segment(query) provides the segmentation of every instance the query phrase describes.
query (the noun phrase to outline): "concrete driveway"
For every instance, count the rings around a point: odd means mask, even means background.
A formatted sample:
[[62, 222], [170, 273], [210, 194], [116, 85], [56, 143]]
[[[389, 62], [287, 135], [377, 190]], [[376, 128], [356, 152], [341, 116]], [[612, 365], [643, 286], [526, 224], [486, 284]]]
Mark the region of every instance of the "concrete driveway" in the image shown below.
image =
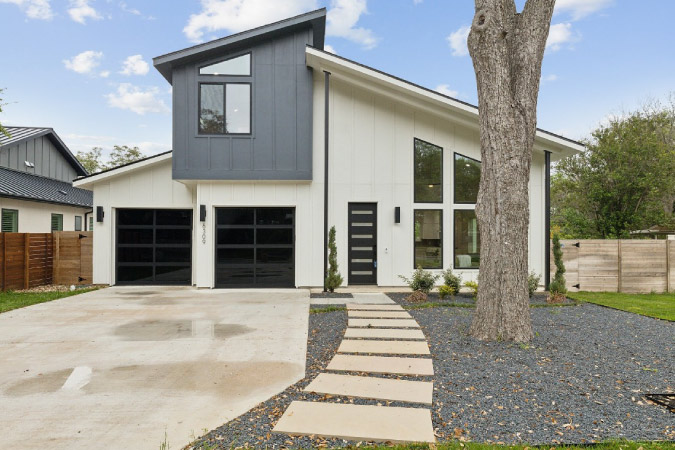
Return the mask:
[[190, 288], [162, 287], [128, 288], [114, 287], [0, 314], [0, 448], [79, 449], [158, 449], [166, 432], [172, 449], [178, 449], [197, 436], [228, 421], [304, 377], [308, 321], [309, 292], [301, 290], [247, 291], [198, 290]]

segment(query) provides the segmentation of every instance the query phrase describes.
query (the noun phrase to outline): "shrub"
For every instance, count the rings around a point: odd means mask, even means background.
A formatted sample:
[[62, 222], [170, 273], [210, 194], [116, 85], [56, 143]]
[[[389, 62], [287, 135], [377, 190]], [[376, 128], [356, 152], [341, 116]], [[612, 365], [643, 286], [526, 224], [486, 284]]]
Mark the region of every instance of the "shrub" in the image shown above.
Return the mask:
[[556, 304], [563, 303], [567, 300], [565, 294], [551, 292], [549, 296], [547, 298], [547, 303], [552, 304]]
[[427, 294], [421, 291], [417, 290], [411, 294], [407, 297], [407, 301], [411, 303], [425, 303], [427, 300]]
[[477, 298], [478, 290], [478, 282], [476, 281], [468, 281], [464, 283], [464, 286], [470, 289], [471, 289], [472, 295], [475, 300]]
[[457, 292], [457, 291], [453, 286], [443, 285], [444, 286], [440, 286], [438, 290], [440, 299], [443, 299], [448, 296], [454, 296]]
[[333, 292], [337, 288], [341, 286], [343, 279], [338, 270], [337, 253], [337, 249], [335, 240], [336, 238], [336, 233], [335, 226], [332, 226], [329, 232], [329, 241], [328, 245], [329, 249], [329, 265], [328, 272], [326, 276], [325, 285], [327, 292]]
[[399, 277], [414, 291], [419, 291], [428, 294], [433, 288], [436, 282], [440, 277], [440, 275], [436, 275], [423, 269], [420, 265], [412, 274], [411, 279], [399, 274]]
[[550, 283], [549, 290], [552, 294], [561, 294], [563, 295], [567, 293], [566, 282], [564, 275], [566, 270], [563, 261], [563, 253], [561, 247], [559, 235], [557, 233], [553, 235], [553, 248], [554, 262], [556, 266], [556, 270], [553, 281]]
[[443, 272], [442, 276], [443, 276], [445, 286], [452, 287], [454, 291], [453, 295], [459, 291], [461, 284], [461, 275], [455, 275], [451, 269], [447, 269], [447, 270]]
[[532, 298], [538, 287], [541, 279], [541, 277], [534, 272], [535, 271], [531, 271], [528, 277], [528, 285], [529, 297]]

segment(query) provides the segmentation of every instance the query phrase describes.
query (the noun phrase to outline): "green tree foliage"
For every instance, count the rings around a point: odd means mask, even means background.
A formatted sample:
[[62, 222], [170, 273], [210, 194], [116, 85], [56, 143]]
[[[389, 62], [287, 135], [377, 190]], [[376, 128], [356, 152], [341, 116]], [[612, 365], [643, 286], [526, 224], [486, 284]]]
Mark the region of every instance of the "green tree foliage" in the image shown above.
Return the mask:
[[[10, 137], [10, 135], [8, 131], [2, 126], [2, 123], [0, 123], [0, 134], [2, 134], [8, 137]], [[4, 103], [2, 98], [0, 98], [0, 113], [4, 112], [3, 111], [3, 106], [7, 104], [5, 103]], [[4, 89], [0, 88], [0, 93], [1, 95], [4, 91]]]
[[88, 151], [77, 151], [76, 157], [87, 171], [89, 173], [95, 173], [103, 170], [103, 167], [101, 159], [102, 153], [102, 149], [99, 147], [94, 147]]
[[76, 156], [85, 169], [90, 173], [94, 173], [116, 167], [136, 161], [145, 157], [138, 147], [121, 146], [115, 145], [111, 152], [109, 162], [103, 162], [102, 152], [102, 148], [98, 147], [94, 147], [88, 151], [81, 151], [77, 152]]
[[336, 235], [335, 225], [329, 230], [329, 241], [328, 245], [329, 251], [328, 263], [329, 263], [328, 273], [326, 277], [325, 287], [330, 292], [332, 292], [342, 284], [343, 278], [340, 274], [338, 268], [337, 256]]
[[557, 233], [553, 235], [553, 253], [556, 270], [554, 277], [549, 286], [549, 291], [553, 294], [564, 294], [567, 292], [566, 285], [566, 281], [564, 275], [566, 271], [563, 261], [563, 254], [560, 242], [560, 237]]
[[116, 167], [136, 161], [142, 159], [144, 156], [138, 147], [121, 146], [115, 145], [111, 153], [108, 168]]
[[668, 108], [658, 104], [649, 105], [638, 111], [612, 119], [592, 133], [592, 140], [586, 143], [587, 149], [584, 153], [562, 160], [556, 167], [556, 172], [552, 178], [552, 225], [567, 238], [625, 238], [633, 230], [644, 229], [655, 225], [668, 226], [674, 225], [673, 209], [675, 200], [675, 115], [675, 104], [672, 99]]

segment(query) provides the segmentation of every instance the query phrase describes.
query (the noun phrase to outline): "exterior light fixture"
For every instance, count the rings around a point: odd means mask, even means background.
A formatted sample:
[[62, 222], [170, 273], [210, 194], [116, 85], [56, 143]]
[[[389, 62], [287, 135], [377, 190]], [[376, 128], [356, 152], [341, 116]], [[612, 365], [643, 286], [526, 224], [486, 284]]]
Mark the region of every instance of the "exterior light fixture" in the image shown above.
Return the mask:
[[399, 207], [395, 207], [395, 222], [396, 224], [400, 224], [401, 218], [401, 208]]
[[206, 218], [206, 205], [202, 205], [204, 204], [200, 205], [200, 222], [205, 222]]
[[102, 206], [97, 206], [96, 209], [96, 221], [100, 223], [102, 223], [104, 218], [104, 210]]

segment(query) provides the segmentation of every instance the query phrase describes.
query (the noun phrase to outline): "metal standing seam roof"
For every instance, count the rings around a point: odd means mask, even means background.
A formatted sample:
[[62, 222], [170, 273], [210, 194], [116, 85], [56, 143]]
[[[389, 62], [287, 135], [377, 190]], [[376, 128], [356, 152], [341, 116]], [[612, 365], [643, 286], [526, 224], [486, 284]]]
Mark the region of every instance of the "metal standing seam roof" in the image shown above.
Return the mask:
[[0, 196], [24, 200], [44, 202], [72, 206], [89, 208], [93, 208], [93, 192], [88, 190], [73, 187], [70, 183], [14, 170], [6, 168], [0, 168]]

